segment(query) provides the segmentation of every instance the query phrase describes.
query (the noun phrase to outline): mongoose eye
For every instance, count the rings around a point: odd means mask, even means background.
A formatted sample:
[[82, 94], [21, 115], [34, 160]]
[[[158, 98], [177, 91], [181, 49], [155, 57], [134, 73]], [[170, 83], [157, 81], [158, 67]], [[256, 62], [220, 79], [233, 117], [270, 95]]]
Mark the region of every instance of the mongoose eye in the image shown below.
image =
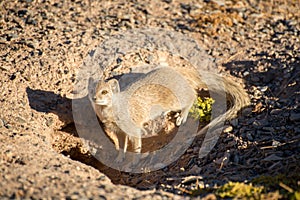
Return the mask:
[[103, 95], [105, 95], [109, 92], [106, 90], [102, 90], [101, 93]]

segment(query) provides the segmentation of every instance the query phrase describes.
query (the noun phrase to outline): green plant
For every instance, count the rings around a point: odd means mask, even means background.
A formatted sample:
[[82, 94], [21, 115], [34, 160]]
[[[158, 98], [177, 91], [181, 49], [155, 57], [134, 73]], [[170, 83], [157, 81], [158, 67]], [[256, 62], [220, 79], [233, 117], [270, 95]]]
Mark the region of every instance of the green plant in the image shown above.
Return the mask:
[[244, 198], [250, 199], [249, 198], [259, 199], [260, 196], [263, 190], [263, 188], [261, 185], [260, 187], [254, 186], [250, 183], [251, 184], [247, 184], [238, 182], [228, 182], [228, 183], [224, 185], [216, 191], [216, 194], [222, 198], [235, 198], [239, 199]]
[[200, 97], [198, 97], [194, 103], [191, 109], [190, 108], [190, 113], [193, 118], [201, 120], [199, 121], [202, 122], [209, 122], [211, 118], [212, 105], [214, 102], [215, 101], [211, 98], [205, 97], [203, 99]]

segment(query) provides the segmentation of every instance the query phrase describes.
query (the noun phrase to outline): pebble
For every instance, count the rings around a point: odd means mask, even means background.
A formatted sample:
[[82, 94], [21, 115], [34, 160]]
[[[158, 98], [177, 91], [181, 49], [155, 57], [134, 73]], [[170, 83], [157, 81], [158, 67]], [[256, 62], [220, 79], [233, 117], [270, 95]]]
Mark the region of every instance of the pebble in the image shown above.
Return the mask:
[[11, 129], [13, 127], [9, 124], [5, 124], [5, 126], [7, 129]]
[[[250, 108], [246, 108], [242, 110], [242, 115], [245, 116], [250, 116], [252, 112], [252, 108], [248, 107]], [[252, 123], [254, 120], [251, 122]]]
[[49, 128], [53, 123], [53, 118], [50, 117], [46, 119], [46, 124]]
[[[268, 90], [268, 86], [264, 86], [260, 87], [262, 86], [257, 86], [258, 89], [262, 92], [264, 92]], [[259, 80], [259, 79], [258, 78], [258, 80]]]
[[281, 113], [282, 111], [282, 109], [275, 109], [271, 110], [270, 114], [273, 115], [277, 115]]
[[1, 118], [0, 120], [0, 127], [1, 129], [4, 125], [4, 122]]
[[251, 79], [252, 82], [259, 82], [260, 81], [259, 77], [255, 76], [252, 76]]
[[261, 119], [263, 120], [255, 120], [253, 123], [253, 127], [259, 129], [267, 125], [268, 125], [268, 124], [267, 120]]
[[234, 119], [230, 121], [230, 124], [234, 127], [236, 127], [238, 124], [238, 119]]
[[224, 6], [225, 5], [225, 1], [223, 0], [212, 0], [212, 2], [213, 2], [219, 6]]
[[289, 119], [294, 122], [300, 122], [300, 113], [291, 112], [290, 115]]
[[196, 165], [194, 165], [189, 171], [190, 173], [195, 174], [199, 174], [200, 173], [202, 169]]
[[274, 128], [272, 127], [263, 127], [262, 130], [273, 132], [274, 132]]
[[238, 154], [234, 154], [233, 161], [235, 163], [239, 163], [240, 162], [240, 158]]
[[300, 133], [300, 127], [294, 127], [294, 132], [296, 133]]
[[263, 159], [263, 161], [275, 161], [282, 160], [282, 157], [280, 157], [274, 154], [271, 155]]
[[248, 131], [246, 134], [246, 136], [249, 141], [253, 141], [254, 139], [252, 135], [252, 131]]
[[16, 121], [17, 119], [17, 122], [22, 123], [26, 123], [26, 120], [21, 117], [17, 117]]
[[225, 127], [224, 130], [225, 133], [229, 133], [232, 132], [233, 128], [233, 127], [229, 125], [230, 126]]

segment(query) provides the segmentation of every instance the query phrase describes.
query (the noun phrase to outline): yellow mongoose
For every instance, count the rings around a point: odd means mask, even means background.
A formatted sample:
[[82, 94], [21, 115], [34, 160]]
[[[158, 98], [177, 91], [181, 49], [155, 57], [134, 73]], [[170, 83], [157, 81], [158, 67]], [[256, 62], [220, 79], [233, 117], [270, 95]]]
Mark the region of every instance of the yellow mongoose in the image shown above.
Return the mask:
[[[211, 72], [204, 71], [199, 75], [197, 71], [193, 69], [184, 68], [180, 67], [176, 68], [163, 67], [157, 68], [141, 77], [133, 83], [129, 85], [121, 91], [117, 80], [113, 79], [108, 81], [99, 81], [96, 86], [89, 84], [95, 92], [89, 95], [97, 115], [104, 125], [110, 131], [109, 136], [112, 138], [117, 150], [122, 142], [124, 146], [124, 152], [127, 151], [128, 138], [133, 142], [134, 152], [141, 152], [141, 136], [148, 133], [144, 128], [144, 123], [166, 114], [170, 111], [181, 112], [176, 121], [177, 127], [186, 120], [189, 110], [197, 97], [196, 92], [197, 89], [206, 88], [208, 84], [211, 92], [223, 95], [225, 91], [234, 105], [228, 111], [211, 121], [206, 127], [217, 125], [223, 118], [230, 119], [236, 116], [237, 112], [242, 108], [249, 105], [249, 97], [240, 85], [229, 78], [223, 77]], [[125, 139], [120, 141], [120, 134], [125, 134]], [[206, 84], [201, 77], [205, 77]], [[225, 90], [221, 87], [224, 84]]]
[[[168, 67], [160, 67], [140, 76], [138, 80], [130, 84], [121, 92], [118, 80], [113, 79], [106, 82], [100, 81], [97, 85], [94, 94], [91, 99], [94, 104], [94, 108], [97, 115], [107, 129], [111, 130], [110, 137], [113, 138], [118, 138], [119, 134], [126, 134], [124, 145], [124, 152], [126, 152], [128, 139], [130, 139], [133, 143], [135, 153], [141, 151], [141, 138], [149, 133], [145, 126], [149, 122], [162, 117], [171, 111], [180, 112], [176, 119], [176, 125], [178, 126], [186, 121], [189, 111], [193, 104], [196, 98], [196, 92], [184, 77], [173, 69]], [[116, 139], [113, 139], [118, 150], [121, 142]]]

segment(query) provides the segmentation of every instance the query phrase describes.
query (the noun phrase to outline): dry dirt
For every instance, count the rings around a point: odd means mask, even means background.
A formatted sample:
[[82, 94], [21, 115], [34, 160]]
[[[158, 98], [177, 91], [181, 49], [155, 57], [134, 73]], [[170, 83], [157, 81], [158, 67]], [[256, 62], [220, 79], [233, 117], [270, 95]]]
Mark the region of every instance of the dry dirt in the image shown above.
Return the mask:
[[[210, 193], [211, 189], [231, 181], [250, 181], [261, 176], [284, 176], [296, 183], [288, 186], [295, 190], [300, 190], [300, 70], [300, 4], [298, 0], [276, 0], [270, 1], [240, 0], [226, 1], [220, 0], [202, 1], [152, 0], [134, 0], [130, 1], [114, 0], [105, 1], [87, 0], [2, 0], [0, 4], [0, 104], [0, 198], [51, 198], [76, 199], [80, 198], [117, 199], [131, 198], [142, 199], [190, 198], [190, 191], [196, 188], [207, 188], [195, 196], [202, 197]], [[130, 174], [111, 169], [98, 162], [83, 148], [73, 122], [71, 101], [68, 97], [73, 90], [76, 74], [87, 54], [109, 36], [125, 30], [143, 27], [156, 27], [179, 31], [195, 39], [206, 52], [214, 58], [220, 72], [226, 74], [230, 74], [245, 81], [246, 89], [251, 99], [252, 107], [244, 112], [240, 117], [229, 122], [217, 144], [207, 157], [198, 160], [197, 139], [191, 147], [178, 161], [159, 171], [143, 174]], [[277, 185], [270, 188], [268, 192], [285, 189]], [[207, 197], [215, 198], [214, 194]]]

